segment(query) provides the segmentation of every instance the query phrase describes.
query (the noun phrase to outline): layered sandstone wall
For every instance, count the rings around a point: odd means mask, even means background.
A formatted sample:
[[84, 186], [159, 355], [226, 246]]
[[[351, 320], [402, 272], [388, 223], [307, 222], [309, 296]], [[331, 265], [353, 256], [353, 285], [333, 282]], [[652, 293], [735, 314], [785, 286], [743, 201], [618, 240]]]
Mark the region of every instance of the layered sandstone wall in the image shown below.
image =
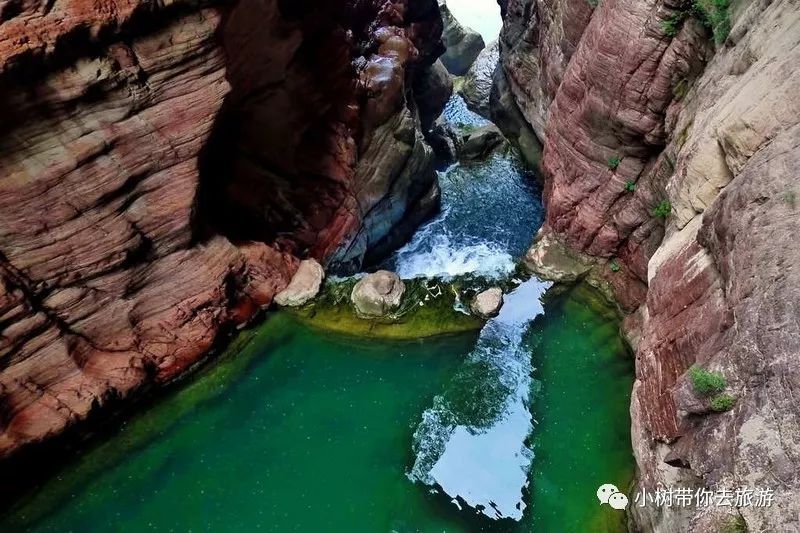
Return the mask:
[[[369, 248], [385, 242], [398, 224], [421, 218], [417, 205], [435, 209], [435, 180], [413, 89], [441, 51], [441, 21], [436, 2], [343, 1], [324, 3], [243, 0], [231, 8], [209, 2], [5, 2], [0, 5], [0, 389], [0, 460], [64, 432], [111, 402], [125, 399], [179, 376], [204, 357], [227, 329], [247, 322], [286, 285], [303, 256], [350, 268], [358, 266]], [[426, 103], [426, 113], [437, 113], [442, 104]]]
[[[546, 223], [527, 259], [534, 269], [562, 279], [584, 274], [614, 295], [629, 315], [624, 327], [636, 353], [636, 380], [631, 408], [633, 445], [639, 472], [638, 486], [653, 490], [658, 484], [717, 488], [758, 487], [775, 489], [776, 501], [770, 508], [634, 508], [634, 525], [645, 531], [717, 531], [743, 518], [751, 530], [797, 530], [800, 502], [800, 411], [793, 399], [800, 388], [800, 334], [798, 250], [790, 244], [800, 225], [797, 202], [800, 113], [795, 95], [800, 94], [800, 7], [791, 0], [732, 2], [728, 14], [732, 30], [716, 44], [685, 3], [656, 0], [602, 0], [584, 23], [585, 0], [560, 2], [508, 1], [502, 53], [505, 80], [522, 113], [544, 141]], [[716, 413], [688, 382], [686, 370], [694, 363], [722, 373], [735, 400], [732, 410]], [[660, 203], [668, 208], [666, 218], [653, 213]]]

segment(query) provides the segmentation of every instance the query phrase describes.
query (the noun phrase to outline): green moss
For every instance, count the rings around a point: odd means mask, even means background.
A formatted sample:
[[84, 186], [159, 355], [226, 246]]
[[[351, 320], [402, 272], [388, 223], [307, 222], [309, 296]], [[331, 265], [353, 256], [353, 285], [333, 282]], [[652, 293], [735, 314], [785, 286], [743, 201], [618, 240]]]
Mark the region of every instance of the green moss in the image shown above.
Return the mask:
[[681, 24], [685, 16], [685, 13], [680, 12], [672, 15], [666, 19], [661, 21], [661, 28], [665, 35], [672, 37], [676, 36], [680, 30]]
[[740, 515], [736, 517], [731, 519], [724, 527], [722, 531], [725, 533], [748, 533], [748, 529], [747, 524], [744, 518]]
[[620, 271], [621, 270], [621, 266], [619, 264], [616, 260], [614, 260], [610, 262], [609, 267], [612, 272], [616, 273]]
[[480, 127], [474, 124], [462, 123], [456, 123], [456, 127], [459, 133], [463, 135], [467, 135], [472, 133]]
[[796, 194], [794, 190], [790, 190], [786, 192], [781, 196], [782, 201], [791, 208], [794, 209], [796, 208]]
[[653, 217], [660, 218], [667, 218], [672, 211], [671, 203], [667, 200], [663, 200], [656, 206], [652, 209], [651, 213]]
[[723, 393], [715, 396], [711, 399], [710, 404], [712, 410], [718, 412], [722, 412], [727, 411], [731, 409], [735, 403], [736, 399], [734, 396], [727, 394]]
[[[477, 330], [481, 328], [484, 321], [467, 313], [465, 304], [478, 292], [493, 284], [481, 278], [468, 277], [446, 281], [438, 279], [427, 280], [423, 279], [405, 280], [406, 290], [401, 307], [389, 316], [375, 319], [366, 319], [358, 316], [350, 301], [350, 295], [357, 279], [349, 279], [326, 283], [319, 297], [311, 303], [290, 312], [312, 327], [345, 334], [391, 339], [414, 339]], [[499, 285], [509, 284], [510, 280]]]
[[704, 395], [719, 394], [726, 388], [727, 384], [723, 375], [719, 373], [709, 371], [697, 365], [693, 365], [689, 370], [689, 377], [694, 390], [699, 394]]
[[689, 88], [689, 83], [687, 79], [683, 78], [684, 79], [679, 80], [677, 84], [672, 88], [673, 97], [677, 100], [681, 100], [685, 97], [688, 92]]
[[693, 121], [689, 121], [680, 133], [676, 141], [677, 148], [680, 149], [684, 146], [689, 137], [693, 125]]
[[613, 155], [615, 156], [610, 157], [607, 162], [608, 168], [612, 170], [616, 170], [621, 162], [622, 161], [622, 157], [618, 155]]

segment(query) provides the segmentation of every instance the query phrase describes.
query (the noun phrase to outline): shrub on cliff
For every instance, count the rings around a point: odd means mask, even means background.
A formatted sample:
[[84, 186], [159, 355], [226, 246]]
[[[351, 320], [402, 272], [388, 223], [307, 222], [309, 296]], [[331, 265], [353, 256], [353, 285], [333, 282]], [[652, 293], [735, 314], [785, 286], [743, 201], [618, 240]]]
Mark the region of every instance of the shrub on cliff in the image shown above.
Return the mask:
[[615, 156], [610, 157], [607, 162], [608, 168], [612, 170], [616, 170], [621, 162], [622, 158], [618, 155], [613, 155]]
[[718, 412], [722, 412], [730, 410], [733, 406], [736, 400], [736, 398], [728, 394], [723, 393], [716, 396], [711, 399], [710, 404], [712, 410]]
[[625, 191], [628, 192], [634, 192], [636, 188], [636, 184], [635, 182], [631, 180], [627, 180], [625, 184]]
[[653, 208], [652, 213], [651, 211], [652, 216], [659, 218], [666, 218], [671, 213], [672, 209], [671, 203], [667, 200], [662, 200], [657, 206]]
[[729, 7], [730, 9], [730, 0], [695, 0], [692, 8], [692, 12], [703, 24], [711, 29], [716, 43], [721, 44], [726, 40], [731, 29]]
[[724, 391], [727, 385], [726, 381], [723, 375], [719, 373], [709, 371], [697, 365], [693, 365], [689, 370], [689, 377], [695, 392], [706, 396]]
[[661, 22], [661, 27], [664, 34], [668, 36], [673, 37], [677, 35], [680, 29], [680, 27], [685, 15], [684, 13], [676, 13]]

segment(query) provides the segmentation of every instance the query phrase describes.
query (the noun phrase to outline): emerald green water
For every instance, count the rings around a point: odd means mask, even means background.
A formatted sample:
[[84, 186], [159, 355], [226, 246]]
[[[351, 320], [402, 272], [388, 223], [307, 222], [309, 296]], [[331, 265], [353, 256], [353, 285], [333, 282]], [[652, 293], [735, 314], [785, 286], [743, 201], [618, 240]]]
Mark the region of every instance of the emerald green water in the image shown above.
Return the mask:
[[[532, 367], [533, 381], [518, 375], [534, 395], [524, 402], [534, 423], [526, 444], [534, 448], [522, 520], [492, 520], [463, 505], [460, 511], [440, 487], [413, 481], [415, 432], [437, 397], [457, 398], [463, 413], [484, 414], [481, 423], [490, 430], [504, 416], [501, 410], [481, 411], [487, 385], [502, 402], [507, 389], [491, 388], [494, 380], [504, 381], [503, 373], [469, 371], [477, 347], [487, 340], [470, 335], [408, 343], [389, 343], [332, 336], [310, 331], [285, 314], [274, 314], [257, 331], [243, 334], [237, 354], [222, 359], [125, 424], [117, 434], [86, 451], [33, 493], [22, 498], [0, 522], [0, 531], [232, 531], [319, 532], [620, 531], [624, 514], [599, 505], [594, 493], [601, 483], [614, 482], [624, 491], [633, 473], [627, 413], [632, 369], [616, 331], [618, 325], [612, 313], [584, 288], [544, 299], [543, 311], [513, 348], [520, 361]], [[543, 308], [536, 298], [510, 302], [507, 316], [532, 318]], [[497, 456], [464, 470], [463, 476], [503, 474], [504, 458]]]

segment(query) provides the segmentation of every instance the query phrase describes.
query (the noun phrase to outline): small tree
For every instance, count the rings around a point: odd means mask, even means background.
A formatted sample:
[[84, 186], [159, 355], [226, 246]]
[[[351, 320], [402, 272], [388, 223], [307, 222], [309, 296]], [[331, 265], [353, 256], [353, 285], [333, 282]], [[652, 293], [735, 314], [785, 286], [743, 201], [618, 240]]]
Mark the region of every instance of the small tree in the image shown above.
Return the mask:
[[626, 192], [634, 192], [636, 188], [636, 184], [635, 182], [631, 180], [627, 180], [624, 187]]
[[672, 211], [671, 203], [667, 200], [663, 200], [655, 207], [654, 207], [651, 213], [654, 217], [659, 218], [667, 218]]

